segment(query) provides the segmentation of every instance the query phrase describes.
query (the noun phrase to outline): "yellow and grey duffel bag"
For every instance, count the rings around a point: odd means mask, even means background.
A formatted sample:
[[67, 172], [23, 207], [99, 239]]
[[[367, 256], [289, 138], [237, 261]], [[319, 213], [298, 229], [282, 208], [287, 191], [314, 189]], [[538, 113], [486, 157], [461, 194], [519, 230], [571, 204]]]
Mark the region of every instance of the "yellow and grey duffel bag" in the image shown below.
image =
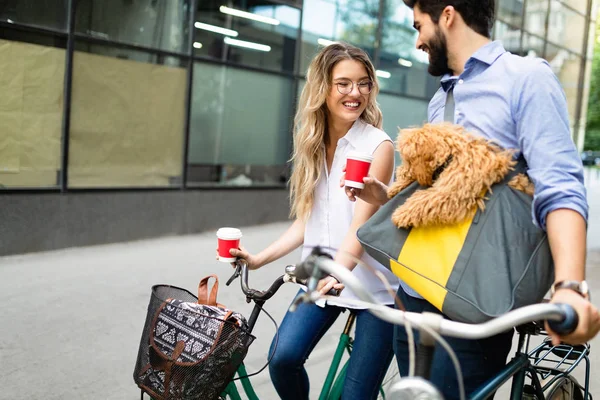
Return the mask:
[[532, 222], [531, 211], [532, 197], [506, 185], [514, 173], [510, 173], [501, 182], [493, 186], [491, 192], [486, 195], [485, 211], [472, 212], [473, 217], [458, 224], [407, 229], [397, 228], [391, 220], [392, 213], [416, 191], [423, 188], [414, 182], [381, 207], [357, 232], [358, 239], [367, 253], [388, 268], [397, 276], [451, 319], [464, 322], [476, 323], [485, 321], [513, 309], [541, 301], [553, 282], [554, 269], [546, 233]]

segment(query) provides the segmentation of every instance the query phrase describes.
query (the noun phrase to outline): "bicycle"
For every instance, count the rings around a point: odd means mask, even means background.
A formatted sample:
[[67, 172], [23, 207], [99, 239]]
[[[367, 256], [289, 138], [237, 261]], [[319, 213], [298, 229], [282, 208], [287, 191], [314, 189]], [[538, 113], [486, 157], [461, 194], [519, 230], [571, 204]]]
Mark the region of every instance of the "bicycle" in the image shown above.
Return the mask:
[[[248, 284], [248, 269], [246, 263], [242, 260], [237, 260], [235, 271], [226, 283], [227, 287], [237, 278], [241, 276], [240, 282], [242, 291], [246, 297], [247, 302], [254, 301], [254, 307], [248, 320], [249, 333], [251, 333], [265, 302], [271, 298], [285, 282], [305, 284], [304, 280], [298, 279], [295, 275], [295, 267], [290, 265], [285, 268], [285, 274], [277, 278], [266, 291], [251, 289]], [[337, 400], [341, 398], [348, 361], [340, 368], [341, 362], [345, 353], [351, 355], [353, 343], [351, 332], [356, 316], [351, 310], [341, 335], [323, 386], [320, 393], [319, 400]], [[243, 391], [249, 400], [259, 400], [250, 381], [246, 368], [243, 361], [236, 373], [238, 379], [241, 383]], [[379, 390], [380, 398], [387, 399], [386, 390], [390, 389], [390, 383], [398, 373], [395, 363], [390, 368]], [[221, 395], [222, 399], [238, 400], [242, 399], [234, 380], [232, 380]], [[329, 294], [337, 295], [332, 289]]]
[[[248, 287], [248, 267], [244, 260], [238, 260], [233, 274], [226, 283], [227, 287], [237, 278], [241, 276], [241, 288], [246, 297], [247, 302], [254, 302], [254, 307], [244, 329], [246, 337], [250, 337], [262, 310], [275, 324], [277, 331], [277, 325], [273, 319], [263, 308], [264, 303], [273, 296], [284, 283], [292, 283], [305, 284], [306, 282], [297, 278], [294, 273], [295, 266], [287, 266], [284, 275], [279, 276], [266, 291], [261, 291]], [[342, 332], [325, 381], [322, 387], [319, 400], [339, 400], [342, 394], [348, 361], [345, 362], [341, 369], [339, 368], [345, 353], [351, 354], [353, 346], [351, 331], [357, 316], [351, 311]], [[238, 378], [233, 378], [227, 385], [219, 397], [221, 399], [238, 400], [242, 399], [235, 382], [238, 379], [242, 385], [243, 392], [249, 400], [258, 400], [259, 398], [256, 393], [249, 378], [263, 371], [270, 361], [270, 356], [267, 364], [258, 371], [249, 375], [242, 360], [235, 374]], [[386, 391], [393, 377], [398, 375], [397, 364], [393, 363], [379, 390], [380, 398], [387, 399]], [[175, 288], [179, 290], [178, 295], [186, 301], [194, 302], [195, 296], [184, 289]], [[174, 395], [177, 399], [185, 392], [182, 385]], [[147, 392], [140, 385], [142, 400]], [[340, 294], [333, 288], [328, 294], [333, 295]], [[158, 302], [165, 301], [161, 297]], [[156, 379], [160, 381], [160, 376]]]
[[[574, 346], [563, 344], [554, 347], [547, 338], [538, 346], [529, 351], [529, 337], [543, 332], [542, 325], [538, 320], [547, 320], [556, 333], [570, 333], [576, 328], [578, 321], [577, 315], [569, 305], [539, 304], [519, 308], [482, 324], [468, 324], [450, 321], [437, 314], [405, 312], [378, 304], [351, 272], [328, 258], [322, 256], [317, 249], [314, 253], [296, 267], [296, 275], [300, 278], [309, 278], [306, 294], [297, 299], [296, 304], [305, 301], [314, 301], [323, 297], [314, 291], [316, 283], [323, 275], [332, 274], [353, 291], [362, 301], [347, 301], [348, 305], [366, 307], [377, 316], [391, 323], [416, 326], [419, 330], [420, 342], [417, 348], [417, 359], [411, 363], [411, 376], [400, 379], [391, 390], [390, 399], [423, 399], [444, 400], [438, 390], [428, 381], [435, 342], [442, 344], [451, 356], [457, 372], [461, 399], [466, 398], [462, 384], [462, 376], [457, 359], [440, 335], [469, 339], [478, 339], [489, 337], [514, 327], [518, 327], [519, 339], [516, 354], [503, 370], [470, 395], [469, 400], [482, 400], [493, 394], [512, 377], [510, 400], [553, 400], [560, 391], [569, 399], [592, 399], [589, 388], [590, 365], [588, 356], [590, 349], [589, 344]], [[581, 386], [570, 372], [585, 361], [585, 384]]]

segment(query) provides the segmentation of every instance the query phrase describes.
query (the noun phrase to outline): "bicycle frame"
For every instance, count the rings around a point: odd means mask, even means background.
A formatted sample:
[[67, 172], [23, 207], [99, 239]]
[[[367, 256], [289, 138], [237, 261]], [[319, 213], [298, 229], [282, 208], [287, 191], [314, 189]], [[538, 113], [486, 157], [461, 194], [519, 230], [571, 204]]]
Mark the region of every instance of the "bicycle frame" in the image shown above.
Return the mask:
[[[568, 377], [571, 371], [584, 359], [586, 366], [584, 400], [588, 400], [589, 376], [589, 359], [587, 355], [589, 348], [584, 347], [584, 351], [579, 352], [575, 352], [575, 361], [571, 362], [566, 362], [568, 356], [572, 354], [574, 350], [565, 350], [566, 355], [561, 361], [557, 362], [557, 367], [567, 363], [570, 367], [563, 371], [556, 368], [543, 368], [538, 365], [543, 361], [545, 356], [551, 352], [554, 347], [545, 350], [546, 342], [544, 342], [535, 348], [530, 352], [522, 352], [523, 346], [527, 349], [530, 334], [526, 332], [519, 332], [519, 341], [516, 354], [510, 362], [494, 377], [484, 384], [469, 397], [470, 400], [483, 400], [487, 398], [496, 391], [506, 382], [512, 377], [513, 379], [511, 389], [510, 400], [522, 400], [524, 392], [525, 382], [526, 375], [530, 377], [534, 393], [537, 399], [542, 400], [546, 399], [544, 392], [550, 386], [557, 380], [563, 377]], [[538, 376], [541, 369], [548, 370], [546, 376], [553, 375], [551, 380], [542, 385]], [[535, 361], [533, 364], [531, 355], [545, 352], [544, 357], [534, 356]]]
[[[314, 291], [316, 284], [322, 275], [333, 274], [354, 292], [373, 314], [389, 322], [404, 325], [408, 320], [415, 323], [420, 332], [415, 369], [417, 379], [412, 381], [415, 387], [398, 385], [398, 391], [416, 389], [421, 393], [425, 393], [421, 388], [434, 389], [430, 384], [417, 389], [416, 382], [426, 382], [429, 378], [435, 343], [433, 332], [443, 335], [473, 339], [495, 335], [515, 326], [520, 327], [530, 321], [546, 320], [555, 332], [566, 334], [574, 330], [578, 322], [577, 315], [573, 308], [565, 304], [541, 304], [528, 306], [515, 310], [486, 323], [472, 325], [446, 320], [438, 314], [432, 313], [421, 314], [388, 310], [378, 303], [351, 272], [328, 258], [321, 257], [318, 249], [297, 267], [302, 273], [311, 277], [307, 284], [308, 292], [303, 301], [314, 301], [319, 297]], [[545, 399], [544, 390], [554, 392], [566, 383], [578, 390], [585, 390], [584, 399], [588, 399], [589, 367], [589, 345], [575, 346], [551, 346], [546, 351], [544, 357], [538, 357], [543, 348], [550, 343], [546, 340], [530, 353], [522, 351], [526, 340], [529, 345], [529, 333], [526, 329], [519, 330], [519, 344], [516, 355], [510, 363], [499, 373], [470, 395], [470, 400], [478, 400], [487, 398], [509, 379], [513, 377], [511, 400], [521, 400], [525, 387], [525, 378], [528, 373], [533, 383], [534, 395], [540, 400]], [[586, 362], [586, 380], [584, 388], [569, 374], [584, 358]], [[550, 352], [563, 358], [552, 367], [538, 365]], [[538, 374], [544, 379], [552, 374], [553, 378], [542, 386]], [[560, 366], [571, 365], [565, 370], [560, 370]], [[430, 393], [439, 399], [440, 393]], [[536, 359], [533, 366], [530, 358]]]
[[[347, 366], [347, 361], [338, 374], [338, 370], [345, 351], [350, 355], [352, 348], [352, 340], [350, 333], [356, 317], [355, 313], [350, 313], [347, 321], [339, 341], [330, 367], [318, 400], [336, 400], [341, 398]], [[250, 380], [247, 376], [246, 368], [242, 362], [237, 371], [238, 376], [248, 400], [260, 400], [256, 394]], [[227, 395], [232, 400], [242, 400], [234, 381], [231, 381], [226, 388], [222, 395]]]
[[337, 346], [332, 363], [330, 367], [318, 400], [339, 399], [341, 398], [346, 373], [347, 363], [344, 366], [337, 379], [335, 379], [344, 351], [348, 351], [350, 355], [352, 348], [352, 340], [350, 336], [350, 332], [356, 318], [355, 314], [351, 312], [349, 316]]

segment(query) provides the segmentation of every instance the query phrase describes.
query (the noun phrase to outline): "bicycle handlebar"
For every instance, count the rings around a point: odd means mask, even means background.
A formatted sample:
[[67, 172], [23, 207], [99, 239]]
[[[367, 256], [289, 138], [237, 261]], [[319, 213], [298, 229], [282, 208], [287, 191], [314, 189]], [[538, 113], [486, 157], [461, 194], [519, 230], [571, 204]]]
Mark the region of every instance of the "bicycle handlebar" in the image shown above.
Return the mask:
[[[388, 322], [395, 324], [404, 325], [406, 321], [417, 326], [425, 325], [443, 335], [452, 337], [468, 339], [482, 339], [498, 334], [521, 324], [542, 319], [548, 321], [552, 330], [557, 333], [563, 335], [572, 332], [576, 329], [578, 322], [577, 314], [571, 306], [566, 304], [539, 304], [527, 306], [514, 310], [486, 322], [478, 324], [470, 324], [451, 321], [438, 314], [405, 312], [379, 304], [350, 270], [336, 263], [329, 258], [322, 256], [316, 250], [301, 263], [296, 266], [296, 276], [309, 276], [319, 279], [324, 274], [332, 274], [353, 291], [362, 301], [344, 300], [348, 305], [366, 307], [375, 315]], [[311, 292], [315, 289], [309, 285], [307, 295], [308, 301], [314, 301], [321, 296]]]
[[[279, 289], [284, 283], [288, 283], [290, 282], [305, 285], [307, 284], [305, 279], [298, 278], [295, 273], [296, 267], [292, 265], [288, 265], [285, 270], [285, 274], [278, 277], [266, 291], [260, 291], [249, 287], [248, 280], [249, 272], [247, 263], [242, 259], [237, 259], [235, 263], [236, 265], [235, 271], [225, 284], [229, 286], [235, 279], [241, 275], [241, 280], [240, 282], [242, 291], [246, 296], [249, 299], [256, 301], [265, 301], [271, 298]], [[335, 296], [339, 295], [339, 291], [332, 289], [326, 294]]]

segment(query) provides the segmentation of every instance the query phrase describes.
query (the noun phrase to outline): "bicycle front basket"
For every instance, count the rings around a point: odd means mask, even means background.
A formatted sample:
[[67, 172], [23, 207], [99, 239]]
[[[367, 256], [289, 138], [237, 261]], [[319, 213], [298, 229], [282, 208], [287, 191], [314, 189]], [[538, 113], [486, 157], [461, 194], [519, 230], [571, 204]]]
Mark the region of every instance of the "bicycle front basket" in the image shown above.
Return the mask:
[[153, 287], [134, 372], [134, 380], [138, 386], [155, 400], [206, 400], [217, 399], [233, 376], [246, 355], [248, 348], [255, 338], [248, 333], [246, 320], [242, 315], [229, 310], [221, 306], [198, 304], [196, 296], [184, 289], [166, 285], [157, 285]]

